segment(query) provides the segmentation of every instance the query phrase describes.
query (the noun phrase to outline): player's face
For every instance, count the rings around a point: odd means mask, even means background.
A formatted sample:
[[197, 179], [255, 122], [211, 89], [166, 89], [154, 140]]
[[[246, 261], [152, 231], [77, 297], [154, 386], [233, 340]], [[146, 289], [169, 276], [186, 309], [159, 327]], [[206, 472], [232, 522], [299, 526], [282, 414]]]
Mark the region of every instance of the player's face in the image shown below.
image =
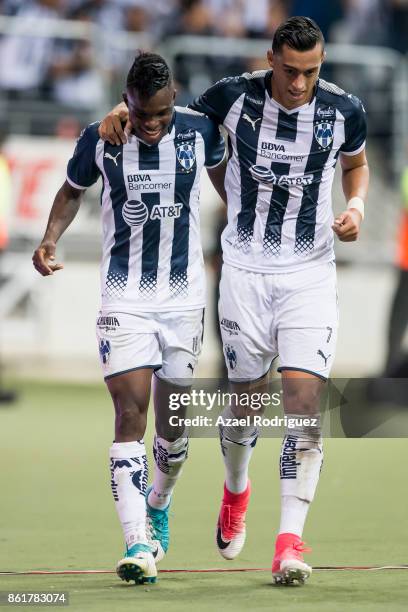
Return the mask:
[[153, 145], [158, 143], [168, 131], [174, 109], [175, 92], [174, 88], [171, 84], [158, 91], [150, 98], [142, 98], [135, 89], [128, 89], [123, 98], [129, 109], [129, 118], [132, 124], [134, 134], [148, 145]]
[[319, 42], [313, 49], [306, 51], [298, 51], [285, 44], [279, 52], [274, 54], [269, 50], [267, 55], [269, 64], [273, 69], [272, 84], [272, 95], [274, 99], [288, 109], [293, 109], [309, 102], [312, 98], [315, 85], [319, 75], [322, 63], [324, 59], [324, 51], [322, 46]]

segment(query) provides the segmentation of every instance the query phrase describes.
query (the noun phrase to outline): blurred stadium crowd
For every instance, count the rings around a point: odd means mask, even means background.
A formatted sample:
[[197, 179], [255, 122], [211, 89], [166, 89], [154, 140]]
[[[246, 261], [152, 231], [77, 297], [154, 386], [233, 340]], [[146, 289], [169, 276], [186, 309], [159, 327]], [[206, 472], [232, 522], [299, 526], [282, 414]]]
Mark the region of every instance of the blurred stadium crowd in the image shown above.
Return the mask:
[[[17, 16], [19, 25], [2, 28], [0, 42], [0, 91], [4, 97], [11, 99], [46, 99], [76, 108], [92, 109], [106, 83], [96, 69], [91, 41], [84, 39], [52, 37], [46, 30], [52, 33], [56, 21], [68, 20], [87, 26], [94, 24], [100, 27], [98, 58], [111, 84], [123, 79], [124, 70], [130, 61], [129, 54], [117, 45], [117, 38], [126, 33], [148, 35], [148, 46], [157, 47], [170, 37], [184, 35], [265, 39], [270, 40], [278, 24], [288, 16], [299, 14], [310, 16], [318, 22], [328, 42], [383, 45], [405, 53], [408, 49], [408, 0], [331, 0], [325, 3], [312, 0], [153, 0], [34, 0], [0, 0], [0, 15]], [[191, 83], [191, 75], [204, 68], [212, 81], [224, 75], [258, 67], [241, 59], [220, 62], [196, 57], [179, 61], [176, 71], [177, 78], [186, 94], [178, 102], [187, 102], [196, 89]], [[201, 89], [210, 83], [199, 82], [197, 88]], [[27, 38], [27, 31], [32, 31], [32, 36]]]

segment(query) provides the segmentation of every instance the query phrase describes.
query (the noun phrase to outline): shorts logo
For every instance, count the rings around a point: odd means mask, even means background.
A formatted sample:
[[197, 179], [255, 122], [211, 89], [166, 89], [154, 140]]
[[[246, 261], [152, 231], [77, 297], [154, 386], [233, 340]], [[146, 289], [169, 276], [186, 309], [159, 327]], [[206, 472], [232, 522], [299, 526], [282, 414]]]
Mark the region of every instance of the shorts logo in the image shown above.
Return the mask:
[[332, 144], [334, 136], [333, 133], [333, 125], [330, 123], [322, 122], [314, 125], [314, 136], [316, 140], [323, 149], [328, 148]]
[[120, 327], [120, 324], [118, 318], [114, 316], [100, 316], [97, 320], [97, 325], [100, 329], [111, 330], [115, 330], [116, 327]]
[[142, 226], [147, 220], [149, 215], [148, 210], [145, 204], [140, 201], [136, 200], [132, 200], [125, 202], [125, 203], [122, 209], [122, 214], [123, 218], [127, 224], [132, 227]]
[[232, 371], [236, 368], [237, 364], [237, 357], [235, 349], [230, 345], [228, 343], [224, 348], [225, 355], [228, 361], [229, 367]]
[[238, 323], [234, 321], [229, 320], [225, 318], [223, 318], [220, 324], [223, 330], [229, 333], [230, 337], [232, 335], [238, 335], [239, 331], [241, 331]]
[[103, 339], [101, 339], [99, 345], [99, 352], [102, 363], [105, 365], [108, 363], [111, 351], [110, 341]]
[[325, 363], [325, 367], [327, 366], [327, 362], [331, 355], [329, 355], [326, 357], [321, 349], [320, 348], [317, 352], [318, 355], [322, 357]]
[[198, 354], [200, 346], [200, 336], [196, 336], [193, 338], [192, 345], [192, 351], [194, 355]]
[[185, 143], [176, 147], [176, 153], [179, 164], [180, 164], [185, 172], [190, 172], [193, 170], [196, 159], [195, 154], [194, 145]]

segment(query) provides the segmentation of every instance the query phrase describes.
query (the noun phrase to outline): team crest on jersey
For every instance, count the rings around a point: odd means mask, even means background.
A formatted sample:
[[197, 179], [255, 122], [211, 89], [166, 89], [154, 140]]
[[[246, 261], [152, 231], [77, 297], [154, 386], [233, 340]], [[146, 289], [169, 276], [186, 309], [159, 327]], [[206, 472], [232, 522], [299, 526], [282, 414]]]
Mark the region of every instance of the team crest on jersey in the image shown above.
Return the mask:
[[196, 159], [194, 145], [186, 143], [184, 143], [176, 147], [176, 152], [177, 158], [180, 164], [185, 172], [190, 172], [193, 170]]
[[333, 124], [326, 122], [320, 122], [314, 126], [314, 134], [315, 138], [321, 147], [324, 149], [328, 148], [332, 143], [334, 138], [333, 131]]

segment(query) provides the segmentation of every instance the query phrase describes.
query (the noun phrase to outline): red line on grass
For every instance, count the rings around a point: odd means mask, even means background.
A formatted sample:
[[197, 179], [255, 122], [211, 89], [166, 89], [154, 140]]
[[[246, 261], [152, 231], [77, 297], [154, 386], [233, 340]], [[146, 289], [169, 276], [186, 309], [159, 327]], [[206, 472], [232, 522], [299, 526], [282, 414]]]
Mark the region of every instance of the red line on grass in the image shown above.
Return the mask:
[[[18, 576], [35, 575], [75, 575], [98, 574], [114, 574], [117, 572], [110, 570], [34, 570], [30, 571], [1, 571], [0, 576], [9, 576], [14, 575]], [[224, 573], [247, 572], [269, 572], [271, 568], [219, 568], [197, 569], [184, 569], [165, 569], [159, 570], [159, 573]], [[408, 570], [408, 565], [390, 565], [386, 566], [319, 566], [313, 567], [313, 571], [365, 571], [394, 570]]]

